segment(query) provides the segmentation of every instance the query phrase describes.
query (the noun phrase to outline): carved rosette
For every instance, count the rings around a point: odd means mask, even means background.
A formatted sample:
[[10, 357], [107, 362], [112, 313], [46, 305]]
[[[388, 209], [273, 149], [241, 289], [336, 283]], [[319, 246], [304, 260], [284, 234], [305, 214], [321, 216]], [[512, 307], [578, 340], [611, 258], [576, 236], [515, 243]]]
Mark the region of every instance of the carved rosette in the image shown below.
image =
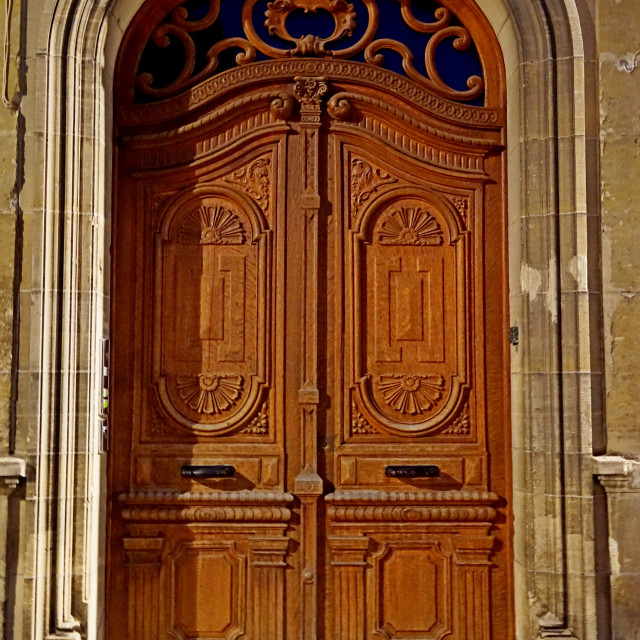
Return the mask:
[[180, 240], [185, 243], [204, 244], [243, 244], [245, 240], [245, 230], [237, 215], [227, 207], [218, 203], [213, 206], [202, 206], [192, 211], [185, 219], [180, 232]]

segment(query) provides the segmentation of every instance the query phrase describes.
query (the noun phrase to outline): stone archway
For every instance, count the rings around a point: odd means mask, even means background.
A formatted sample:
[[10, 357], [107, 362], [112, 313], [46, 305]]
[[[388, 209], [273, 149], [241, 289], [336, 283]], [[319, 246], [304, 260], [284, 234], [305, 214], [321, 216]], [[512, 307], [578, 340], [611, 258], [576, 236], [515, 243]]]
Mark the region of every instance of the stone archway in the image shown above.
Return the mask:
[[[512, 324], [520, 327], [520, 346], [513, 349], [514, 467], [525, 472], [515, 478], [516, 512], [516, 589], [519, 638], [535, 637], [538, 626], [552, 637], [570, 627], [577, 639], [596, 637], [593, 526], [593, 486], [589, 459], [594, 433], [600, 433], [592, 403], [599, 393], [600, 364], [591, 360], [590, 329], [594, 314], [588, 282], [597, 268], [597, 234], [590, 222], [598, 205], [588, 199], [586, 183], [592, 170], [586, 148], [595, 140], [593, 124], [586, 117], [590, 66], [594, 54], [589, 11], [583, 4], [557, 1], [523, 3], [488, 0], [480, 3], [502, 43], [508, 74], [510, 180]], [[99, 635], [101, 615], [100, 559], [103, 470], [98, 448], [97, 419], [99, 340], [105, 335], [106, 279], [108, 248], [111, 83], [114, 58], [124, 30], [140, 2], [52, 2], [29, 8], [34, 78], [28, 109], [34, 132], [43, 131], [44, 148], [36, 135], [29, 139], [25, 190], [42, 194], [43, 210], [33, 203], [34, 220], [45, 232], [35, 235], [34, 251], [43, 256], [42, 267], [24, 286], [23, 296], [35, 302], [28, 335], [20, 359], [39, 363], [38, 392], [18, 406], [21, 416], [38, 416], [29, 429], [18, 434], [18, 449], [36, 469], [34, 482], [28, 485], [26, 507], [36, 525], [25, 556], [23, 592], [32, 589], [33, 606], [24, 608], [25, 635], [59, 637]], [[536, 542], [531, 539], [531, 522], [536, 522]], [[27, 365], [21, 384], [31, 375]], [[54, 466], [50, 452], [60, 454]], [[542, 466], [544, 475], [532, 473]]]

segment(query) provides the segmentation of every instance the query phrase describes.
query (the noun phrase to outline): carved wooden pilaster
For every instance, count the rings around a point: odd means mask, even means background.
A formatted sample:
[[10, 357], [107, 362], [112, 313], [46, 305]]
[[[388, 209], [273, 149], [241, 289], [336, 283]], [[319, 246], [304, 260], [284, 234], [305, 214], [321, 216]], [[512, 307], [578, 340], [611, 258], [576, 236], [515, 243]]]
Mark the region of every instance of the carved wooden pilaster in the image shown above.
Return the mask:
[[317, 327], [318, 307], [318, 218], [320, 207], [319, 172], [319, 133], [322, 96], [328, 91], [325, 79], [318, 77], [295, 77], [295, 95], [301, 105], [301, 120], [299, 125], [300, 141], [299, 157], [304, 159], [300, 181], [301, 192], [298, 197], [300, 213], [304, 226], [303, 268], [304, 284], [301, 324], [303, 328], [302, 337], [301, 387], [299, 391], [301, 447], [302, 468], [294, 483], [294, 491], [301, 501], [301, 552], [302, 564], [300, 578], [303, 618], [302, 639], [315, 640], [317, 636], [317, 612], [318, 608], [317, 575], [318, 545], [317, 536], [318, 514], [318, 500], [323, 490], [323, 482], [317, 472], [317, 410], [319, 402], [319, 392], [317, 387], [318, 363]]
[[461, 613], [458, 623], [460, 636], [468, 640], [489, 640], [491, 631], [488, 617], [483, 613], [490, 609], [490, 575], [491, 563], [490, 558], [494, 543], [494, 536], [471, 536], [460, 535], [453, 537], [455, 548], [455, 555], [454, 559], [456, 580], [462, 585], [457, 591], [459, 600], [455, 609]]
[[331, 551], [331, 564], [333, 572], [334, 628], [333, 637], [337, 640], [362, 640], [365, 636], [365, 572], [366, 564], [365, 557], [371, 540], [367, 537], [342, 537], [335, 536], [328, 538]]
[[160, 583], [161, 557], [163, 545], [163, 539], [158, 537], [150, 538], [124, 538], [123, 543], [127, 557], [129, 576], [129, 604], [128, 637], [140, 640], [156, 640], [160, 635], [160, 617], [161, 613], [160, 600]]
[[281, 537], [252, 537], [250, 541], [250, 575], [248, 613], [248, 637], [264, 640], [284, 640], [284, 573], [286, 566], [285, 558], [290, 539]]

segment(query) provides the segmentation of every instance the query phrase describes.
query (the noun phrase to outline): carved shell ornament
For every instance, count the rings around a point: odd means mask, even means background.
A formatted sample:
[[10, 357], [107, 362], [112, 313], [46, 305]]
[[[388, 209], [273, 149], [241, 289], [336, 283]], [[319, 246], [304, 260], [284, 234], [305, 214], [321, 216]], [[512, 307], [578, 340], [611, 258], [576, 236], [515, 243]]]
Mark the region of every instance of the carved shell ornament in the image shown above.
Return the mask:
[[243, 384], [243, 377], [239, 375], [218, 375], [210, 373], [201, 373], [195, 376], [179, 376], [177, 382], [178, 391], [185, 404], [198, 413], [213, 415], [227, 411], [233, 407], [240, 395]]
[[430, 213], [420, 208], [400, 207], [392, 211], [383, 214], [376, 233], [377, 238], [381, 244], [392, 245], [414, 245], [423, 246], [428, 245], [435, 246], [443, 244], [442, 230], [439, 223]]
[[[470, 33], [445, 6], [408, 0], [243, 0], [167, 0], [163, 4], [170, 10], [152, 30], [141, 50], [133, 53], [131, 57], [140, 61], [135, 74], [136, 101], [147, 102], [173, 96], [233, 66], [245, 66], [269, 58], [307, 57], [348, 59], [363, 56], [366, 63], [382, 67], [387, 63], [381, 51], [388, 50], [400, 57], [400, 66], [396, 70], [442, 97], [457, 101], [472, 101], [480, 98], [484, 91], [481, 62]], [[451, 58], [445, 75], [440, 67], [442, 59], [440, 47], [447, 40], [446, 55]], [[398, 41], [395, 23], [410, 34], [410, 40]], [[424, 49], [424, 59], [415, 65], [413, 52]], [[334, 28], [328, 34], [326, 28], [327, 15]], [[298, 23], [301, 14], [306, 15], [303, 24]], [[470, 55], [456, 56], [468, 51]], [[421, 20], [413, 13], [420, 12]]]
[[389, 407], [403, 414], [417, 415], [432, 410], [443, 395], [444, 388], [444, 379], [437, 375], [414, 375], [393, 374], [389, 375], [381, 375], [378, 382], [378, 387]]
[[244, 244], [245, 240], [245, 230], [237, 215], [229, 208], [217, 202], [215, 205], [203, 205], [189, 213], [185, 218], [181, 226], [179, 234], [181, 242], [188, 244], [215, 245]]

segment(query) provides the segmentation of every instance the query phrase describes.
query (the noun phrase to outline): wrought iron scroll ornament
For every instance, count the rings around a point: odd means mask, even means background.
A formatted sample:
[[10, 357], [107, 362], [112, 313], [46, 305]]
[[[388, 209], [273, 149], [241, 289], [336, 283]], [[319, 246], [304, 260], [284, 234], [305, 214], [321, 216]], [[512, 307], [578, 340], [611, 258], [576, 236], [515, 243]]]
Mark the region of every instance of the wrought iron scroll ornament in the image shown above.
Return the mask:
[[[366, 8], [367, 25], [357, 24], [364, 16], [356, 12], [354, 4], [343, 0], [274, 0], [268, 3], [261, 19], [263, 0], [247, 0], [237, 3], [241, 14], [243, 33], [220, 39], [220, 30], [211, 29], [219, 21], [222, 0], [199, 0], [199, 12], [193, 12], [193, 2], [169, 0], [168, 7], [173, 6], [161, 23], [153, 29], [145, 46], [150, 55], [142, 56], [136, 75], [136, 89], [145, 101], [162, 99], [176, 95], [219, 72], [220, 54], [231, 49], [239, 50], [235, 57], [236, 65], [246, 65], [262, 58], [281, 58], [305, 56], [348, 59], [362, 54], [366, 63], [382, 66], [386, 63], [381, 51], [388, 50], [400, 55], [403, 70], [410, 79], [442, 97], [457, 101], [470, 101], [482, 96], [485, 81], [478, 75], [472, 74], [466, 79], [467, 90], [458, 90], [448, 85], [442, 78], [438, 70], [436, 51], [444, 39], [453, 38], [453, 49], [464, 52], [472, 46], [472, 38], [466, 28], [454, 22], [455, 18], [449, 9], [439, 6], [434, 12], [434, 22], [425, 22], [417, 19], [412, 11], [411, 0], [386, 0], [392, 10], [398, 8], [405, 26], [419, 34], [428, 34], [424, 56], [426, 75], [415, 67], [413, 53], [405, 43], [386, 37], [375, 39], [380, 27], [379, 0], [355, 0]], [[292, 14], [301, 11], [307, 14], [328, 13], [334, 20], [334, 30], [328, 37], [308, 32], [297, 37], [291, 34], [286, 22]], [[181, 60], [172, 60], [172, 67], [180, 68], [170, 80], [162, 77], [168, 71], [153, 66], [154, 52], [171, 46]], [[266, 32], [256, 30], [256, 21], [263, 19]], [[261, 33], [267, 35], [268, 43]]]

